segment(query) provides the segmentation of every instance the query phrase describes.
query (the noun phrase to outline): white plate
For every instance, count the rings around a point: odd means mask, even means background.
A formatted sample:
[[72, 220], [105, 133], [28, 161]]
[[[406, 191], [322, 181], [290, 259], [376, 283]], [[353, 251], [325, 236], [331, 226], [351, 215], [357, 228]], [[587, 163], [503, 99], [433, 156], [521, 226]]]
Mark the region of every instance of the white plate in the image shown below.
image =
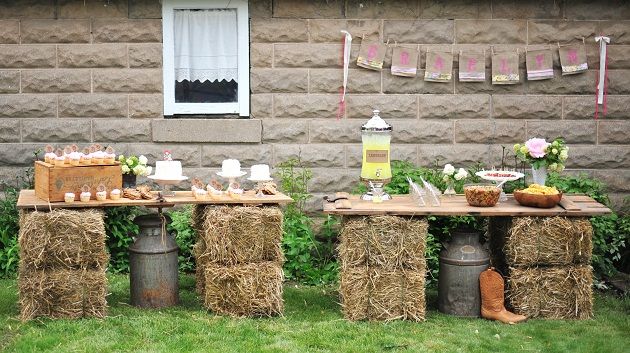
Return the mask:
[[[481, 171], [474, 173], [478, 176], [485, 180], [494, 181], [502, 181], [506, 180], [509, 181], [513, 181], [521, 178], [525, 175], [521, 173], [513, 171], [488, 170], [487, 170], [485, 171]], [[513, 174], [510, 176], [491, 176], [485, 175], [488, 173], [508, 173]]]
[[164, 179], [156, 177], [156, 175], [149, 175], [151, 176], [147, 176], [147, 178], [155, 181], [170, 182], [178, 182], [183, 181], [188, 179], [188, 177], [186, 176], [182, 176], [178, 178], [170, 179]]
[[241, 171], [240, 174], [236, 175], [226, 175], [222, 173], [224, 172], [217, 172], [216, 174], [224, 178], [234, 178], [241, 177], [247, 174], [247, 172]]
[[255, 182], [266, 182], [273, 181], [273, 178], [263, 179], [253, 179], [250, 177], [248, 178], [247, 179], [247, 180]]

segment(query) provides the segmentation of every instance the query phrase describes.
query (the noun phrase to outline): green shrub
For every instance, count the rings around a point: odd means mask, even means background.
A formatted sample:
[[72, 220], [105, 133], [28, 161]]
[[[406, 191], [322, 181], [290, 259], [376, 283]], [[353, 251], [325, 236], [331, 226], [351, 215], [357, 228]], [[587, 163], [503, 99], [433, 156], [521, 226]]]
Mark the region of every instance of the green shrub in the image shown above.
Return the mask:
[[337, 279], [337, 265], [334, 259], [334, 242], [335, 234], [332, 230], [335, 222], [332, 218], [328, 218], [324, 224], [321, 239], [316, 238], [313, 229], [313, 220], [304, 213], [305, 203], [312, 197], [308, 192], [307, 185], [312, 176], [311, 171], [303, 166], [299, 159], [291, 159], [279, 165], [280, 186], [284, 193], [291, 197], [294, 201], [285, 208], [283, 228], [284, 232], [282, 245], [286, 260], [284, 266], [285, 277], [289, 280], [297, 281], [306, 284], [315, 284], [328, 283]]
[[129, 257], [128, 248], [133, 242], [133, 237], [137, 236], [139, 232], [139, 227], [133, 221], [135, 217], [139, 214], [139, 207], [112, 207], [105, 209], [105, 226], [107, 238], [107, 244], [110, 254], [110, 262], [109, 271], [115, 273], [127, 273], [129, 270]]
[[173, 211], [169, 213], [172, 220], [168, 227], [169, 233], [173, 234], [179, 248], [178, 260], [179, 266], [179, 270], [183, 272], [193, 272], [195, 269], [195, 262], [192, 253], [193, 246], [195, 242], [195, 232], [192, 226], [191, 219], [192, 205], [187, 205], [181, 209]]
[[0, 200], [0, 278], [10, 277], [14, 277], [16, 273], [19, 260], [19, 247], [18, 243], [19, 223], [19, 213], [16, 205], [19, 191], [14, 188], [6, 188], [3, 196]]

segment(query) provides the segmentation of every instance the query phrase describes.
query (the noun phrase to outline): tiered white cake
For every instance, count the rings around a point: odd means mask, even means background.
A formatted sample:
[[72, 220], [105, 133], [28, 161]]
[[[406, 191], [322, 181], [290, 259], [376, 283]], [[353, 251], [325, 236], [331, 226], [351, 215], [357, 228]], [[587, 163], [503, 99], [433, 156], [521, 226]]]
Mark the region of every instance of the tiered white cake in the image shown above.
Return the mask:
[[182, 178], [182, 168], [181, 161], [156, 161], [155, 175], [154, 178], [164, 180], [177, 180]]
[[262, 181], [271, 180], [270, 171], [270, 169], [268, 165], [264, 164], [260, 164], [258, 165], [253, 165], [251, 168], [250, 180], [258, 180]]

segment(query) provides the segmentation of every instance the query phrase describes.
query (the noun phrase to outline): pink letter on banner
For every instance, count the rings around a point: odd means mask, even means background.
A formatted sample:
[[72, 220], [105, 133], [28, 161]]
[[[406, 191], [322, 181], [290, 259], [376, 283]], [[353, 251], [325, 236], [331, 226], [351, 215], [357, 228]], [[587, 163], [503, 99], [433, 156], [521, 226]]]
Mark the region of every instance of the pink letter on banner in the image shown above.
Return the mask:
[[543, 59], [544, 61], [544, 55], [542, 54], [537, 54], [535, 58], [537, 67], [538, 69], [542, 69]]
[[442, 70], [443, 66], [444, 66], [442, 57], [438, 55], [435, 60], [435, 64], [434, 67], [438, 70]]
[[400, 60], [402, 65], [408, 65], [409, 63], [409, 53], [405, 51], [402, 51], [400, 56]]
[[503, 58], [502, 57], [500, 64], [500, 70], [499, 68], [500, 73], [504, 74], [505, 75], [509, 74], [510, 72], [507, 62], [507, 59]]
[[575, 64], [577, 64], [577, 59], [578, 61], [577, 55], [577, 51], [574, 49], [570, 49], [569, 51], [568, 49], [567, 57], [570, 63]]
[[368, 49], [368, 60], [371, 60], [375, 58], [378, 50], [376, 45], [370, 45]]
[[473, 58], [469, 58], [467, 64], [468, 70], [469, 72], [474, 70], [476, 66], [477, 62], [477, 60]]

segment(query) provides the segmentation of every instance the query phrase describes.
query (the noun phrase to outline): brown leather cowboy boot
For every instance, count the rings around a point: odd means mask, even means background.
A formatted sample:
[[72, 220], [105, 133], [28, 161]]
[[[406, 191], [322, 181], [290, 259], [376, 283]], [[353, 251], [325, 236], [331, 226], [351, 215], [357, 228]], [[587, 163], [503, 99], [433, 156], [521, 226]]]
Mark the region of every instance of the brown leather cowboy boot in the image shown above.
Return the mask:
[[514, 324], [526, 320], [526, 316], [515, 314], [506, 310], [504, 304], [504, 281], [501, 275], [492, 268], [489, 268], [482, 272], [479, 277], [481, 294], [481, 316], [486, 319], [500, 321], [504, 323]]

